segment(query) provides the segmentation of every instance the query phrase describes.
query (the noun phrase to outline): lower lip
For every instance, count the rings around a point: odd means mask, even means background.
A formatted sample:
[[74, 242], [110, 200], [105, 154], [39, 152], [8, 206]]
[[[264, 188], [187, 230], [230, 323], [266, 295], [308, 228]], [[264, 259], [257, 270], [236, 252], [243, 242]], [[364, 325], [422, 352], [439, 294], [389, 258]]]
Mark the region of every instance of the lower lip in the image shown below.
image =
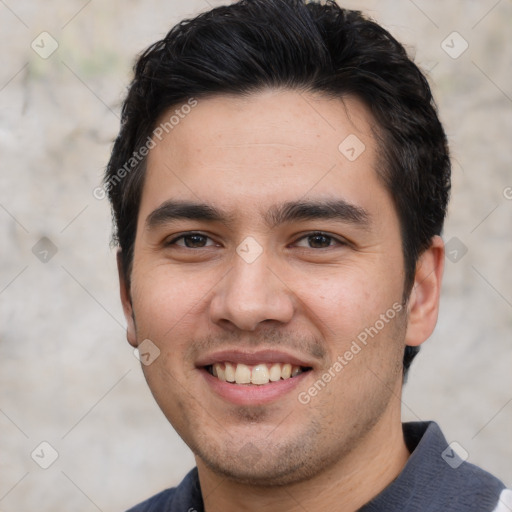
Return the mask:
[[215, 393], [219, 395], [224, 399], [236, 405], [258, 405], [270, 403], [279, 399], [296, 388], [307, 375], [310, 371], [302, 373], [294, 377], [262, 385], [240, 385], [223, 381], [213, 376], [206, 369], [200, 369], [208, 385], [212, 388]]

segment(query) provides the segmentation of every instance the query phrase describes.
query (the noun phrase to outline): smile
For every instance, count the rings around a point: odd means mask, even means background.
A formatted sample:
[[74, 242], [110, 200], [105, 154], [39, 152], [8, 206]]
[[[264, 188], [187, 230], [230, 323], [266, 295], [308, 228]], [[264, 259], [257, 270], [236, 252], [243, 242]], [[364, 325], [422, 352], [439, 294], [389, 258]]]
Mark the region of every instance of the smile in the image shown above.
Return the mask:
[[238, 385], [255, 385], [259, 386], [268, 384], [272, 382], [276, 382], [293, 378], [312, 369], [309, 367], [304, 367], [287, 363], [262, 363], [251, 365], [240, 363], [225, 362], [221, 363], [216, 363], [204, 367], [211, 375], [224, 382], [232, 383]]

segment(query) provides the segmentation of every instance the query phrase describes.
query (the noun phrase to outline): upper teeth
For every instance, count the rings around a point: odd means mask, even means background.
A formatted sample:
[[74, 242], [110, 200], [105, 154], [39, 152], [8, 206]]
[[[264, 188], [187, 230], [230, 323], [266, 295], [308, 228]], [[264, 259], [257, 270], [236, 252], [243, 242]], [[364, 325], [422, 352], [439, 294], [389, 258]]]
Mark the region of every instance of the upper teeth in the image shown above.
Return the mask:
[[239, 384], [252, 384], [261, 385], [266, 384], [270, 381], [274, 382], [296, 376], [304, 370], [299, 366], [293, 366], [288, 363], [274, 363], [270, 365], [263, 363], [251, 366], [241, 363], [235, 364], [228, 362], [223, 363], [216, 363], [212, 365], [212, 374], [223, 381], [232, 382]]

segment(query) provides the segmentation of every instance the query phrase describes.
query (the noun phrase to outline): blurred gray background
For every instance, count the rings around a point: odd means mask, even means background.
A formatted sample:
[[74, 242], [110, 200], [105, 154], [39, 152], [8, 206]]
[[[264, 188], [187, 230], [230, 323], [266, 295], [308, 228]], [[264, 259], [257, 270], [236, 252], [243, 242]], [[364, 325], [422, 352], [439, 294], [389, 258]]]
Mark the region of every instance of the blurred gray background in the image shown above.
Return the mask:
[[[176, 484], [194, 464], [192, 455], [165, 420], [147, 389], [140, 367], [124, 337], [124, 321], [118, 298], [114, 251], [109, 250], [110, 214], [107, 201], [93, 197], [119, 126], [119, 107], [130, 79], [134, 56], [169, 30], [179, 20], [222, 3], [209, 0], [127, 1], [0, 0], [0, 34], [3, 51], [0, 73], [0, 231], [1, 240], [0, 299], [0, 511], [121, 511], [165, 487]], [[403, 399], [405, 420], [434, 419], [440, 423], [449, 441], [456, 441], [468, 454], [469, 460], [487, 469], [512, 486], [512, 147], [512, 0], [365, 0], [341, 2], [344, 6], [364, 10], [405, 43], [430, 78], [453, 152], [453, 195], [444, 237], [449, 247], [438, 328], [413, 365]]]

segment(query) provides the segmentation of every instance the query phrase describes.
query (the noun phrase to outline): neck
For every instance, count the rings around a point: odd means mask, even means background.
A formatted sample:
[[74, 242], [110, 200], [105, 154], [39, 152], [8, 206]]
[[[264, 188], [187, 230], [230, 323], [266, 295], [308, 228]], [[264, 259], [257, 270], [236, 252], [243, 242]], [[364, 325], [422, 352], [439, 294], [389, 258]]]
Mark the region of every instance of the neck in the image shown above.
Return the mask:
[[311, 512], [330, 510], [356, 511], [378, 494], [396, 478], [403, 468], [410, 454], [406, 448], [399, 416], [394, 422], [384, 420], [375, 426], [352, 452], [332, 466], [321, 470], [317, 475], [308, 480], [281, 487], [256, 487], [230, 480], [215, 474], [197, 458], [197, 464], [204, 503], [206, 512], [263, 511], [269, 512], [286, 510], [292, 512], [307, 510]]

